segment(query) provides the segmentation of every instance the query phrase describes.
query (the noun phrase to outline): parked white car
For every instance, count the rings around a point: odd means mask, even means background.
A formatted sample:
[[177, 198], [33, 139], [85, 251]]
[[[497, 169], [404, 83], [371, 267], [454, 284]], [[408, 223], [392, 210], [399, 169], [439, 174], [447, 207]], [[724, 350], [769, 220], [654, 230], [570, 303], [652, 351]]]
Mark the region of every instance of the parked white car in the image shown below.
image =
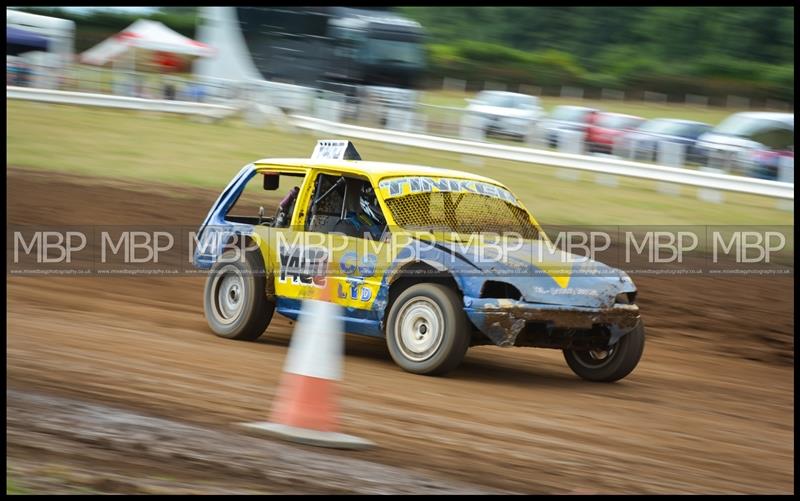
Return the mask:
[[707, 166], [727, 171], [731, 171], [754, 177], [769, 179], [779, 178], [776, 162], [782, 157], [794, 157], [794, 113], [758, 112], [742, 112], [731, 115], [711, 131], [699, 137], [696, 145], [698, 150], [702, 155]]
[[469, 99], [466, 116], [468, 120], [466, 126], [481, 134], [485, 137], [490, 135], [507, 136], [524, 141], [535, 129], [536, 124], [545, 114], [538, 97], [524, 94], [500, 91], [482, 91], [473, 99]]

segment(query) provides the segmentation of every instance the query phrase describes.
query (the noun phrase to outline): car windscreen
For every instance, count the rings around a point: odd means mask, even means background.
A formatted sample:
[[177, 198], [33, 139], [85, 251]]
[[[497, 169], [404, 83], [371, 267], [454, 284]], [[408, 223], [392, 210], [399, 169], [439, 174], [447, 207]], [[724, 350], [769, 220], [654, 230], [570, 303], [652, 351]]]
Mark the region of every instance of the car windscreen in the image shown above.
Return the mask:
[[515, 96], [506, 94], [490, 93], [482, 93], [475, 99], [481, 104], [491, 106], [509, 108], [514, 108], [518, 107], [517, 101], [515, 100]]
[[748, 137], [763, 130], [776, 129], [784, 129], [793, 132], [793, 127], [780, 121], [763, 118], [757, 118], [739, 115], [733, 115], [724, 121], [714, 129], [714, 133], [725, 135], [741, 137]]
[[772, 150], [793, 150], [794, 146], [794, 135], [793, 131], [784, 128], [770, 127], [765, 127], [749, 136], [752, 140], [757, 142]]
[[381, 194], [388, 207], [397, 226], [410, 231], [437, 231], [464, 234], [490, 233], [519, 235], [527, 239], [537, 238], [537, 232], [528, 214], [510, 192], [502, 187], [477, 181], [458, 179], [417, 177], [383, 179], [380, 184]]
[[586, 114], [590, 111], [582, 108], [566, 107], [556, 107], [551, 116], [552, 119], [558, 120], [578, 122], [583, 122]]
[[679, 136], [684, 135], [688, 128], [687, 123], [668, 120], [655, 119], [647, 122], [637, 129], [638, 131], [653, 134], [659, 134]]
[[515, 100], [516, 107], [521, 108], [530, 109], [539, 108], [539, 100], [537, 97], [529, 96], [517, 96]]
[[633, 128], [642, 123], [643, 119], [636, 117], [621, 115], [602, 115], [598, 123], [599, 126], [612, 129], [622, 129]]

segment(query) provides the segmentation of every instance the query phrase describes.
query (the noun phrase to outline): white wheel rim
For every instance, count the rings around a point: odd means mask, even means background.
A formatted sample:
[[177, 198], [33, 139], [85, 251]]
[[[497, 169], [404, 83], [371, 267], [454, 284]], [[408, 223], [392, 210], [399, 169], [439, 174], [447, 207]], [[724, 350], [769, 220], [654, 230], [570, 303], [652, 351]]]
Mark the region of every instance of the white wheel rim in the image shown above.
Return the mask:
[[415, 362], [421, 362], [428, 359], [436, 353], [443, 340], [444, 316], [438, 305], [431, 299], [424, 297], [418, 297], [407, 302], [400, 311], [395, 323], [394, 334], [397, 345], [404, 357]]
[[235, 322], [240, 315], [243, 309], [245, 301], [245, 294], [244, 281], [241, 273], [238, 268], [232, 265], [227, 265], [219, 271], [214, 280], [212, 291], [214, 296], [213, 309], [213, 314], [218, 321], [224, 324], [229, 324]]

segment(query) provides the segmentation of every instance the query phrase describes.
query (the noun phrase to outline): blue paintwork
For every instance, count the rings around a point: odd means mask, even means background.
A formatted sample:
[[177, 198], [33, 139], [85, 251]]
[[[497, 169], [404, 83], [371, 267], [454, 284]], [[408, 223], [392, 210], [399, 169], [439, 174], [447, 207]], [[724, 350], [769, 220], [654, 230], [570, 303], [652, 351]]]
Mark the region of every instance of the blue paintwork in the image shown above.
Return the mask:
[[[534, 264], [537, 251], [542, 242], [527, 241], [520, 249], [508, 255], [507, 264], [494, 260], [490, 263], [481, 263], [480, 253], [487, 251], [477, 246], [465, 247], [455, 243], [440, 243], [434, 248], [423, 247], [423, 252], [416, 256], [414, 247], [404, 249], [407, 255], [399, 255], [395, 267], [407, 263], [424, 262], [435, 269], [445, 271], [453, 277], [463, 296], [464, 309], [471, 322], [492, 341], [499, 345], [512, 344], [518, 330], [509, 339], [508, 332], [500, 333], [499, 328], [510, 330], [515, 319], [523, 318], [527, 312], [536, 313], [538, 318], [560, 320], [583, 316], [580, 328], [589, 328], [614, 311], [617, 294], [636, 292], [636, 287], [625, 272], [588, 260], [570, 265], [571, 277], [567, 287], [560, 287], [554, 279]], [[502, 306], [497, 299], [480, 298], [486, 280], [505, 282], [517, 288], [523, 297], [518, 301], [504, 300]], [[611, 343], [630, 331], [634, 324], [617, 319], [606, 324], [612, 332]], [[384, 277], [378, 299], [385, 302], [388, 298], [391, 270]], [[556, 250], [553, 256], [577, 257]], [[375, 314], [380, 315], [386, 307], [383, 302]], [[498, 322], [498, 314], [505, 315], [507, 321]], [[628, 314], [628, 320], [635, 314]]]
[[[529, 309], [545, 314], [549, 311], [560, 313], [567, 311], [595, 317], [601, 312], [613, 307], [617, 295], [624, 292], [635, 292], [636, 288], [624, 272], [591, 261], [571, 264], [571, 278], [567, 287], [562, 288], [535, 263], [541, 241], [526, 241], [522, 248], [510, 253], [505, 263], [494, 260], [490, 263], [481, 262], [481, 254], [488, 251], [478, 246], [466, 247], [457, 243], [440, 242], [435, 245], [409, 246], [401, 250], [396, 259], [385, 272], [371, 310], [344, 308], [343, 319], [348, 332], [371, 336], [382, 337], [390, 289], [400, 270], [409, 265], [423, 263], [436, 270], [452, 276], [464, 298], [465, 312], [474, 325], [496, 343], [500, 345], [497, 335], [490, 335], [493, 328], [487, 317], [495, 318], [504, 308], [498, 308], [496, 299], [480, 299], [486, 280], [506, 282], [517, 288], [522, 296], [520, 301], [505, 301], [509, 311]], [[193, 258], [196, 268], [210, 269], [221, 253], [228, 237], [253, 234], [253, 225], [225, 221], [224, 217], [236, 201], [248, 182], [256, 173], [254, 165], [250, 164], [241, 169], [215, 202], [198, 233], [198, 245]], [[278, 313], [296, 320], [301, 310], [301, 300], [278, 297], [276, 305]], [[611, 326], [616, 338], [628, 331]], [[556, 251], [555, 257], [569, 255]], [[593, 270], [599, 274], [589, 274]], [[486, 314], [489, 307], [491, 315]]]
[[[383, 335], [380, 326], [380, 320], [373, 310], [361, 310], [353, 308], [343, 308], [342, 309], [343, 314], [340, 318], [345, 322], [345, 331], [349, 333], [365, 335], [375, 337], [382, 337]], [[281, 314], [293, 320], [297, 320], [301, 313], [302, 305], [302, 300], [280, 297], [276, 300], [276, 311]]]
[[237, 200], [249, 181], [256, 173], [255, 167], [252, 163], [244, 166], [223, 191], [214, 204], [199, 229], [197, 238], [198, 242], [193, 258], [193, 262], [196, 267], [202, 269], [210, 269], [221, 253], [228, 237], [236, 235], [249, 235], [253, 233], [253, 225], [225, 221], [224, 217]]

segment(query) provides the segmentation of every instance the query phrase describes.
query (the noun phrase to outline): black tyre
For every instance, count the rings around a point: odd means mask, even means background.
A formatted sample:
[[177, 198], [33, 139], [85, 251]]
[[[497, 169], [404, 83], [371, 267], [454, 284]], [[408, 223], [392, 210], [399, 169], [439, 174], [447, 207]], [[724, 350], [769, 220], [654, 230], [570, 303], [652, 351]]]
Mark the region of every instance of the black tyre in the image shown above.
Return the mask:
[[464, 312], [462, 303], [455, 291], [443, 285], [430, 283], [415, 284], [404, 290], [393, 303], [388, 315], [385, 334], [389, 351], [393, 359], [400, 367], [409, 372], [425, 375], [442, 375], [456, 368], [462, 361], [469, 345], [470, 335], [469, 322]]
[[229, 339], [253, 341], [260, 337], [267, 327], [274, 313], [274, 303], [267, 300], [266, 293], [266, 279], [263, 260], [259, 252], [247, 251], [244, 260], [238, 259], [232, 260], [233, 252], [228, 250], [216, 263], [209, 274], [205, 285], [204, 298], [204, 310], [210, 328], [216, 335]]
[[645, 330], [643, 322], [640, 320], [636, 327], [630, 332], [621, 337], [615, 345], [602, 350], [579, 351], [573, 350], [564, 350], [564, 356], [567, 363], [574, 373], [586, 380], [600, 382], [612, 382], [623, 378], [632, 372], [637, 365], [642, 355], [645, 342]]

